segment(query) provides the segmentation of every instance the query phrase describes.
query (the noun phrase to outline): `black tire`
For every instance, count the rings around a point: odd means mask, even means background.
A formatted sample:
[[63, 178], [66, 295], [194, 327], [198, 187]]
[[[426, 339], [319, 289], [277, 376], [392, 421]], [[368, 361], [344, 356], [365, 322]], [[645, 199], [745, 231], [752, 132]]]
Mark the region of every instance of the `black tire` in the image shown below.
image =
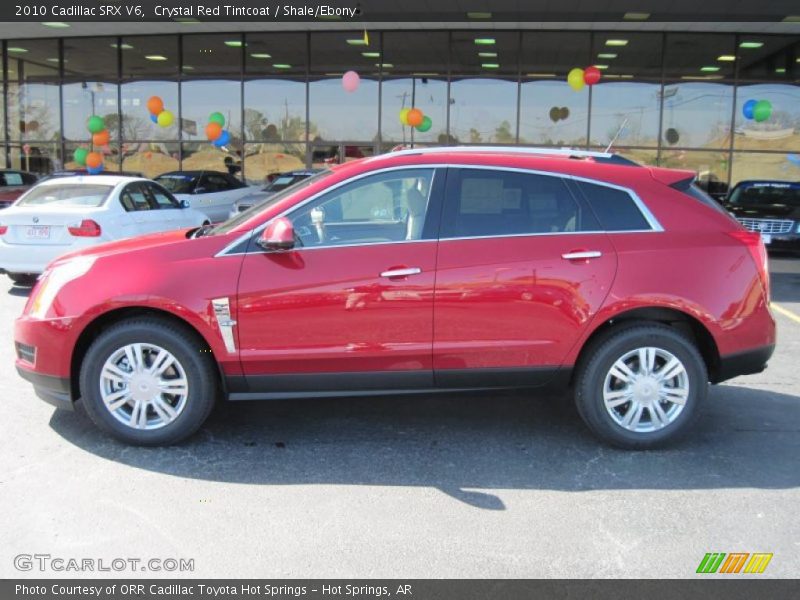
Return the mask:
[[34, 286], [37, 280], [38, 275], [29, 273], [8, 273], [9, 278], [11, 279], [13, 283], [20, 286], [29, 287]]
[[[664, 446], [675, 441], [687, 433], [698, 413], [699, 405], [706, 399], [708, 388], [708, 377], [706, 365], [694, 342], [680, 332], [668, 326], [656, 323], [639, 323], [620, 325], [599, 336], [584, 352], [577, 368], [575, 391], [575, 401], [579, 414], [593, 433], [606, 442], [623, 449], [642, 450]], [[606, 377], [616, 361], [628, 353], [642, 347], [655, 347], [669, 352], [682, 363], [688, 380], [689, 392], [682, 409], [670, 423], [655, 431], [643, 432], [629, 430], [615, 420], [607, 409], [603, 397], [603, 393]], [[650, 409], [645, 409], [651, 423], [653, 419]], [[623, 405], [619, 410], [624, 411], [628, 405]]]
[[[168, 445], [176, 443], [195, 433], [202, 425], [213, 408], [218, 392], [217, 367], [204, 341], [192, 331], [168, 320], [152, 317], [139, 317], [125, 320], [103, 331], [89, 347], [80, 368], [80, 389], [82, 402], [92, 421], [101, 429], [116, 438], [129, 444], [147, 446]], [[188, 386], [184, 407], [174, 420], [157, 429], [136, 429], [120, 422], [105, 405], [101, 393], [101, 375], [105, 362], [118, 350], [129, 344], [135, 343], [154, 344], [172, 354], [184, 371]]]

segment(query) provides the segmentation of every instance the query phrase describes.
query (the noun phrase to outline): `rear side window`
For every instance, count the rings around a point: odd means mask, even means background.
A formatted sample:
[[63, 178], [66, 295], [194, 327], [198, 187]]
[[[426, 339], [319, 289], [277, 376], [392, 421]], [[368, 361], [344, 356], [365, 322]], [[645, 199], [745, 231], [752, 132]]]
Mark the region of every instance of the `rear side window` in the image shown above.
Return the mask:
[[627, 192], [605, 186], [580, 181], [576, 183], [599, 220], [602, 228], [608, 231], [635, 231], [648, 230], [652, 228], [632, 198]]
[[505, 171], [495, 171], [479, 169], [452, 169], [448, 176], [447, 197], [441, 237], [446, 238], [561, 233], [596, 230], [597, 222], [593, 215], [575, 200], [561, 177]]

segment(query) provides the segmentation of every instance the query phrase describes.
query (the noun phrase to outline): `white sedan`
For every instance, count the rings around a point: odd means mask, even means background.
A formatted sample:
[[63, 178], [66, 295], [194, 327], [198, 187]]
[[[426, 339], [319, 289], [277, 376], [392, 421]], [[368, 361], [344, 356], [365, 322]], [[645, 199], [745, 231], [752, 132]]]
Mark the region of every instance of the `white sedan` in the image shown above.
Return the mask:
[[227, 220], [235, 202], [247, 195], [260, 190], [254, 186], [248, 186], [232, 175], [217, 171], [196, 171], [178, 171], [165, 173], [156, 177], [155, 181], [162, 185], [180, 200], [187, 201], [192, 208], [200, 211], [207, 215], [211, 221], [215, 223]]
[[180, 202], [160, 185], [144, 178], [102, 175], [58, 178], [44, 181], [29, 190], [10, 207], [0, 212], [0, 272], [6, 272], [15, 283], [31, 284], [52, 260], [65, 253], [109, 241], [176, 229], [196, 227], [209, 223], [208, 217]]

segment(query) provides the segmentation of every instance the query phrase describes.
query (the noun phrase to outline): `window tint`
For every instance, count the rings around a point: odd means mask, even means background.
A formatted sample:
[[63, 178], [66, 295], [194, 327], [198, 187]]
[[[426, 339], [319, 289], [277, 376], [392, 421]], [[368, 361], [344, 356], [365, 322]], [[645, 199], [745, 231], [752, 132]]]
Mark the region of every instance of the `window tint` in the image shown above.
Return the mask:
[[593, 216], [575, 201], [561, 177], [512, 172], [469, 169], [454, 169], [449, 176], [445, 217], [442, 226], [441, 238], [560, 233], [593, 230], [598, 228]]
[[224, 175], [215, 174], [211, 173], [212, 174], [205, 174], [200, 181], [200, 187], [205, 189], [206, 193], [210, 193], [228, 190], [233, 187]]
[[600, 222], [601, 226], [607, 231], [625, 231], [648, 230], [652, 229], [633, 199], [627, 192], [606, 186], [582, 182], [577, 182], [578, 187], [580, 188]]
[[302, 246], [329, 246], [347, 244], [383, 243], [396, 241], [421, 239], [434, 171], [430, 169], [407, 169], [368, 176], [334, 190], [296, 211], [291, 217], [298, 238]]
[[18, 172], [10, 171], [6, 171], [0, 175], [0, 185], [11, 186], [18, 186], [24, 183], [22, 174]]
[[125, 188], [120, 196], [120, 200], [126, 211], [135, 211], [150, 210], [151, 207], [148, 201], [144, 187], [138, 183], [132, 183], [125, 187]]
[[168, 193], [158, 186], [154, 184], [146, 184], [158, 209], [175, 209], [179, 208], [179, 205], [175, 199], [171, 197]]
[[187, 175], [174, 173], [162, 175], [156, 178], [156, 181], [166, 189], [174, 194], [191, 194], [194, 190], [197, 179], [197, 177], [193, 175]]

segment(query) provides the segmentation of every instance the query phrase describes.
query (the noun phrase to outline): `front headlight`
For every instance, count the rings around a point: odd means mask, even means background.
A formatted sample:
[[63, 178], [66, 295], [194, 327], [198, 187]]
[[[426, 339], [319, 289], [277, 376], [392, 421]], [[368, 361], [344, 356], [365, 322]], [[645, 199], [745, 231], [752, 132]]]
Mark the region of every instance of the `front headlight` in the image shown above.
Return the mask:
[[28, 314], [32, 317], [40, 319], [45, 318], [56, 296], [65, 284], [86, 274], [94, 263], [96, 257], [88, 256], [78, 256], [46, 270], [40, 277], [34, 295], [31, 299]]

